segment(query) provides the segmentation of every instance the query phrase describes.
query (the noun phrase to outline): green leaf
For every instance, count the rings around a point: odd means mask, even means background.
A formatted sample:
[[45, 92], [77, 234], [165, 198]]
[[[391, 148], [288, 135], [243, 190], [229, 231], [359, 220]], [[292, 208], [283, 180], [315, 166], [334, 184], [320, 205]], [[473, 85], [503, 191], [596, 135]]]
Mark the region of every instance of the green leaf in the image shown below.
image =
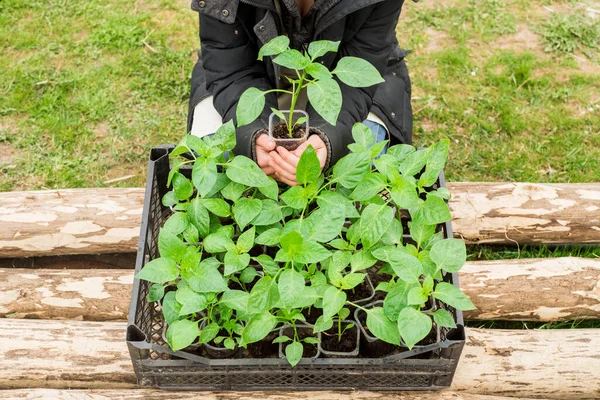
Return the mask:
[[437, 180], [446, 162], [448, 156], [449, 144], [448, 138], [440, 141], [428, 149], [430, 153], [430, 157], [426, 165], [426, 169], [419, 179], [418, 185], [421, 187], [431, 187]]
[[276, 338], [272, 341], [273, 344], [286, 343], [290, 341], [292, 341], [292, 339], [287, 336], [280, 336]]
[[407, 307], [400, 312], [397, 323], [398, 323], [398, 329], [403, 340], [410, 350], [417, 343], [426, 337], [432, 329], [432, 321], [430, 317], [412, 308]]
[[159, 253], [162, 257], [166, 257], [174, 260], [178, 263], [183, 258], [187, 251], [187, 247], [183, 241], [176, 235], [167, 230], [163, 229], [159, 231], [159, 235], [158, 242]]
[[319, 63], [315, 62], [310, 64], [305, 68], [305, 72], [312, 76], [315, 79], [321, 80], [324, 79], [331, 79], [332, 75], [330, 71], [323, 65]]
[[386, 316], [392, 321], [396, 321], [401, 310], [408, 306], [408, 295], [410, 291], [416, 287], [420, 287], [418, 283], [407, 283], [403, 281], [398, 281], [396, 285], [389, 290], [384, 300], [384, 311]]
[[262, 312], [252, 317], [244, 329], [242, 336], [243, 343], [244, 345], [260, 341], [266, 337], [275, 327], [277, 323], [277, 318], [268, 312]]
[[405, 176], [413, 176], [420, 172], [424, 168], [429, 157], [429, 153], [425, 150], [421, 150], [419, 151], [413, 152], [407, 156], [405, 160], [400, 164], [400, 172]]
[[418, 219], [414, 219], [408, 223], [409, 228], [411, 237], [417, 243], [419, 247], [428, 240], [435, 234], [436, 225], [432, 224], [425, 224], [422, 220]]
[[259, 188], [269, 186], [271, 185], [271, 181], [264, 173], [256, 163], [248, 158], [243, 156], [236, 156], [227, 166], [227, 170], [226, 172], [227, 176], [230, 180], [247, 186]]
[[301, 156], [296, 170], [296, 177], [298, 184], [305, 185], [317, 180], [321, 172], [320, 162], [314, 149], [312, 145], [309, 145], [304, 151]]
[[339, 84], [333, 79], [322, 79], [308, 84], [307, 91], [308, 98], [310, 103], [317, 113], [326, 121], [330, 124], [335, 126], [342, 106], [342, 93]]
[[230, 217], [231, 213], [229, 204], [225, 201], [221, 199], [215, 198], [209, 198], [207, 199], [202, 199], [201, 202], [203, 206], [207, 209], [213, 214], [217, 216], [225, 218], [226, 217]]
[[288, 49], [283, 52], [273, 59], [273, 63], [280, 65], [286, 68], [297, 70], [302, 70], [306, 68], [311, 62], [309, 58], [301, 53], [297, 50], [293, 49]]
[[179, 235], [185, 231], [190, 223], [190, 220], [187, 214], [183, 212], [176, 212], [168, 218], [163, 227], [163, 229], [175, 235]]
[[428, 297], [429, 297], [433, 289], [434, 283], [432, 276], [426, 275], [423, 281], [423, 292], [427, 298]]
[[291, 269], [286, 269], [279, 275], [278, 288], [281, 301], [285, 309], [294, 309], [299, 300], [302, 298], [305, 285], [305, 279], [301, 274]]
[[242, 312], [246, 312], [248, 305], [249, 297], [249, 293], [239, 290], [229, 290], [224, 292], [220, 300], [220, 303], [231, 309]]
[[255, 233], [256, 230], [254, 226], [248, 230], [240, 235], [237, 242], [237, 249], [241, 252], [246, 253], [250, 251], [254, 245]]
[[179, 275], [179, 270], [175, 261], [169, 258], [161, 257], [147, 263], [139, 273], [135, 275], [135, 278], [145, 280], [154, 283], [159, 283], [161, 284], [175, 280]]
[[436, 196], [428, 196], [425, 202], [410, 210], [411, 215], [416, 219], [418, 219], [424, 223], [434, 225], [449, 221], [452, 219], [448, 206], [444, 200]]
[[308, 201], [305, 188], [301, 186], [292, 186], [285, 192], [281, 195], [281, 199], [289, 206], [296, 210], [303, 210], [308, 203]]
[[287, 123], [287, 118], [284, 113], [277, 109], [273, 108], [271, 108], [272, 113], [279, 117], [280, 121], [286, 123]]
[[240, 282], [242, 282], [248, 284], [252, 282], [258, 276], [260, 276], [254, 267], [246, 267], [241, 273], [239, 277]]
[[228, 237], [222, 233], [215, 233], [208, 235], [204, 240], [203, 245], [205, 251], [213, 254], [216, 253], [220, 253], [228, 251], [234, 247], [233, 241]]
[[396, 345], [400, 345], [400, 337], [397, 324], [389, 320], [381, 307], [374, 307], [374, 308], [367, 310], [367, 316], [366, 325], [370, 332], [376, 337], [383, 341]]
[[350, 194], [350, 198], [356, 201], [366, 201], [372, 198], [382, 191], [382, 190], [388, 186], [384, 177], [384, 176], [378, 173], [368, 173], [363, 179], [356, 187], [352, 193]]
[[258, 199], [241, 198], [234, 203], [233, 210], [234, 218], [237, 223], [241, 229], [243, 229], [260, 214], [263, 208], [263, 203]]
[[279, 194], [279, 187], [276, 181], [268, 176], [269, 183], [270, 181], [269, 185], [263, 186], [258, 188], [261, 193], [266, 197], [273, 200], [277, 201]]
[[366, 275], [367, 274], [352, 273], [347, 275], [343, 277], [341, 286], [343, 290], [351, 290], [353, 289], [364, 282]]
[[279, 300], [279, 294], [277, 286], [270, 276], [265, 276], [258, 281], [251, 290], [249, 299], [247, 313], [260, 313], [269, 309]]
[[198, 198], [193, 198], [190, 203], [187, 212], [191, 222], [196, 228], [198, 230], [200, 237], [206, 237], [210, 232], [210, 216], [208, 210], [202, 205], [202, 201]]
[[[236, 133], [235, 126], [232, 119], [230, 120], [220, 126], [212, 137], [212, 146], [216, 146], [221, 152], [230, 151], [234, 149], [236, 145]], [[210, 136], [204, 138], [206, 139], [210, 137]], [[189, 138], [192, 135], [188, 135]]]
[[236, 254], [233, 250], [229, 250], [225, 255], [224, 260], [224, 275], [227, 276], [244, 269], [248, 266], [251, 258], [249, 254], [246, 253], [242, 254]]
[[169, 345], [173, 351], [177, 351], [186, 348], [194, 342], [199, 335], [198, 322], [194, 322], [187, 319], [175, 321], [167, 327], [166, 338]]
[[326, 318], [322, 315], [320, 316], [319, 316], [314, 325], [313, 333], [317, 333], [327, 331], [333, 327], [333, 319], [331, 318]]
[[265, 254], [262, 254], [257, 257], [252, 258], [261, 265], [265, 274], [271, 276], [275, 276], [279, 271], [279, 265], [269, 256]]
[[433, 318], [436, 324], [437, 324], [442, 327], [451, 328], [456, 328], [456, 324], [454, 320], [454, 318], [447, 310], [443, 309], [439, 309], [433, 313]]
[[231, 182], [221, 190], [221, 193], [224, 198], [234, 202], [238, 200], [243, 194], [246, 188], [245, 186], [239, 183], [235, 182]]
[[298, 342], [294, 342], [286, 346], [285, 350], [286, 358], [292, 367], [296, 366], [301, 359], [303, 354], [304, 347], [303, 347], [302, 343]]
[[389, 182], [393, 181], [399, 178], [399, 164], [397, 160], [392, 156], [388, 154], [383, 154], [378, 158], [372, 161], [377, 170], [386, 177]]
[[341, 207], [329, 208], [320, 208], [313, 212], [305, 221], [305, 225], [308, 235], [307, 240], [312, 241], [316, 241], [322, 243], [328, 242], [338, 236], [341, 232], [345, 222], [344, 209], [342, 205]]
[[450, 238], [452, 239], [446, 239], [436, 242], [431, 249], [429, 255], [432, 260], [437, 266], [438, 269], [442, 269], [451, 273], [458, 272], [462, 268], [466, 261], [466, 248], [465, 244], [462, 240]]
[[236, 114], [237, 126], [240, 127], [247, 125], [255, 121], [260, 116], [264, 109], [265, 105], [265, 93], [259, 89], [254, 87], [251, 87], [242, 94], [238, 102], [236, 110]]
[[173, 191], [169, 191], [162, 197], [161, 202], [165, 207], [171, 207], [176, 205], [180, 202], [179, 201], [176, 195]]
[[188, 243], [192, 244], [196, 244], [198, 243], [200, 238], [199, 235], [198, 229], [192, 224], [190, 224], [183, 234], [184, 240]]
[[161, 304], [162, 306], [162, 312], [164, 317], [167, 324], [171, 324], [172, 323], [180, 318], [179, 313], [181, 306], [176, 299], [176, 293], [173, 291], [166, 293]]
[[213, 323], [206, 325], [200, 332], [198, 343], [207, 343], [213, 340], [217, 335], [221, 329], [221, 328], [218, 324], [213, 322]]
[[360, 122], [353, 125], [352, 131], [352, 136], [355, 142], [360, 145], [367, 149], [374, 144], [376, 140], [374, 132], [365, 124]]
[[289, 48], [290, 41], [288, 37], [284, 35], [276, 37], [268, 42], [260, 48], [259, 52], [258, 59], [262, 61], [265, 56], [270, 56], [277, 55], [283, 52]]
[[355, 57], [343, 57], [338, 63], [333, 73], [344, 83], [349, 86], [356, 87], [369, 87], [384, 82], [384, 80], [378, 70], [371, 64], [367, 61], [363, 59]]
[[383, 155], [382, 153], [384, 150], [389, 141], [388, 140], [384, 140], [376, 143], [372, 146], [369, 149], [371, 158], [374, 158], [380, 156], [378, 155]]
[[338, 212], [337, 209], [343, 207], [344, 211], [345, 218], [356, 218], [360, 217], [355, 205], [351, 200], [344, 196], [338, 193], [329, 191], [324, 192], [319, 194], [319, 196], [317, 199], [317, 203], [320, 208]]
[[261, 211], [257, 217], [253, 221], [252, 219], [252, 224], [258, 226], [267, 226], [272, 225], [283, 219], [282, 206], [275, 201], [268, 199], [261, 200], [262, 207]]
[[[292, 261], [303, 264], [308, 264], [321, 262], [330, 257], [331, 253], [324, 247], [318, 243], [313, 241], [302, 241], [302, 244], [289, 255], [289, 260], [285, 259], [285, 258], [279, 261]], [[287, 252], [283, 248], [284, 240], [289, 234], [281, 240], [282, 248], [277, 254], [276, 260], [280, 260], [278, 258], [282, 252]]]
[[353, 189], [361, 182], [363, 178], [370, 170], [371, 164], [370, 166], [371, 159], [369, 153], [350, 153], [339, 160], [334, 167], [333, 172], [333, 180], [340, 183], [344, 188]]
[[325, 319], [330, 318], [337, 314], [342, 309], [345, 304], [347, 296], [345, 292], [335, 287], [331, 286], [324, 292], [323, 305], [323, 316]]
[[232, 350], [234, 350], [236, 345], [235, 340], [230, 337], [229, 337], [225, 339], [223, 343], [225, 348]]
[[273, 246], [277, 245], [280, 242], [282, 229], [280, 228], [271, 228], [259, 235], [256, 239], [256, 243], [260, 245]]
[[217, 168], [215, 160], [210, 158], [198, 158], [195, 162], [192, 169], [192, 180], [196, 188], [202, 197], [205, 197], [211, 190], [217, 181]]
[[180, 200], [186, 200], [190, 198], [193, 194], [194, 189], [192, 184], [186, 177], [179, 173], [176, 173], [173, 177], [173, 190], [176, 196]]
[[308, 51], [309, 55], [311, 56], [313, 60], [322, 56], [329, 52], [337, 52], [340, 45], [340, 41], [318, 40], [320, 41], [314, 41], [309, 44]]
[[227, 285], [223, 277], [217, 268], [219, 264], [217, 260], [213, 258], [202, 260], [202, 262], [195, 266], [187, 273], [185, 278], [191, 288], [198, 293], [219, 293], [228, 290]]
[[149, 292], [147, 299], [148, 302], [155, 302], [160, 301], [164, 296], [165, 288], [166, 287], [161, 284], [153, 284], [150, 289]]
[[453, 285], [445, 282], [441, 282], [436, 285], [433, 295], [435, 298], [457, 309], [465, 311], [466, 310], [472, 310], [476, 308], [471, 301], [460, 289]]
[[393, 202], [400, 208], [410, 209], [418, 206], [419, 202], [419, 197], [417, 192], [416, 185], [412, 182], [408, 180], [403, 177], [398, 176], [392, 183], [391, 194]]
[[397, 245], [402, 243], [403, 228], [401, 223], [398, 219], [394, 218], [390, 226], [386, 232], [381, 239], [381, 243], [385, 245]]
[[180, 316], [190, 315], [203, 310], [207, 308], [207, 302], [206, 297], [202, 295], [197, 293], [189, 287], [179, 288], [176, 292], [176, 299], [182, 306], [179, 313]]
[[423, 288], [419, 286], [414, 288], [409, 291], [407, 299], [408, 299], [408, 305], [420, 305], [424, 304], [427, 300], [428, 298], [424, 293], [424, 292]]
[[355, 272], [367, 269], [374, 265], [378, 260], [372, 256], [369, 251], [363, 250], [353, 253], [351, 259], [351, 272]]
[[408, 156], [416, 151], [415, 147], [407, 144], [400, 144], [389, 147], [386, 153], [387, 154], [392, 156], [396, 159], [398, 163], [402, 163]]
[[314, 337], [308, 337], [302, 340], [304, 343], [311, 344], [319, 344], [320, 342], [320, 340], [318, 338]]
[[383, 205], [369, 204], [362, 213], [359, 226], [361, 239], [364, 248], [368, 249], [375, 245], [382, 237], [389, 228], [394, 217], [394, 213], [393, 209], [384, 204]]
[[409, 283], [418, 282], [424, 271], [421, 262], [414, 256], [398, 251], [393, 253], [388, 262], [398, 277], [402, 280]]

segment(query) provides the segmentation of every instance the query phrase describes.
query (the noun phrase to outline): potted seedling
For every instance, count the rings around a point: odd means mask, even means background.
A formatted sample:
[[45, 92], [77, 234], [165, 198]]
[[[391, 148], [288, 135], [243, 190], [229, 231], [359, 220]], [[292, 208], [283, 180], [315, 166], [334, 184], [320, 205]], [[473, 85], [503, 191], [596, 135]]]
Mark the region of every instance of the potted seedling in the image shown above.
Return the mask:
[[324, 41], [311, 42], [306, 55], [294, 49], [290, 49], [290, 40], [285, 36], [278, 36], [267, 43], [260, 49], [258, 59], [262, 61], [264, 57], [272, 57], [275, 64], [293, 71], [294, 75], [286, 78], [292, 89], [274, 89], [264, 91], [253, 87], [246, 90], [238, 102], [236, 115], [238, 127], [250, 124], [260, 116], [265, 106], [265, 95], [273, 93], [291, 96], [290, 110], [280, 110], [273, 108], [269, 120], [269, 136], [274, 139], [277, 145], [293, 150], [306, 140], [309, 134], [310, 123], [308, 114], [302, 110], [297, 110], [297, 103], [301, 93], [305, 90], [310, 104], [321, 117], [332, 125], [336, 125], [342, 105], [342, 92], [337, 79], [347, 85], [354, 87], [368, 87], [384, 82], [378, 70], [366, 60], [354, 57], [344, 57], [339, 60], [334, 70], [330, 70], [317, 60], [329, 52], [337, 52], [341, 42]]

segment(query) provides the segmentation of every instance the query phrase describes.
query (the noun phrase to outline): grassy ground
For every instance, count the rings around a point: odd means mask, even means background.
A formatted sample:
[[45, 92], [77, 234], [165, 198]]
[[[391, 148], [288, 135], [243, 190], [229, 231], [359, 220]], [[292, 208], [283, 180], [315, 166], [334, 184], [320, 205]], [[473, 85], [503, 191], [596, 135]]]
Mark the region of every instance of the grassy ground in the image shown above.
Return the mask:
[[[198, 47], [196, 14], [189, 9], [189, 0], [156, 0], [79, 2], [66, 0], [29, 1], [5, 0], [0, 3], [0, 98], [0, 191], [93, 186], [144, 186], [147, 151], [156, 144], [175, 142], [184, 134], [188, 81]], [[597, 46], [600, 39], [600, 3], [591, 1], [459, 0], [440, 2], [425, 0], [417, 5], [407, 1], [397, 32], [402, 45], [415, 51], [407, 58], [414, 82], [415, 144], [424, 145], [444, 136], [454, 140], [447, 176], [451, 180], [575, 182], [600, 181], [600, 58]], [[110, 183], [115, 178], [130, 178]]]

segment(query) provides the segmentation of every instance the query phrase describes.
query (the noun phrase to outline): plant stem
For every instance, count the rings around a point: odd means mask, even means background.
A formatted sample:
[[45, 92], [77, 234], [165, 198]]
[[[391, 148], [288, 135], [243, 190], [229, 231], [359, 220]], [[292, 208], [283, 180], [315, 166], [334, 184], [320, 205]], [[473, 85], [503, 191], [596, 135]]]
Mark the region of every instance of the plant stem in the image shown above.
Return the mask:
[[304, 71], [300, 77], [298, 85], [293, 95], [289, 112], [288, 131], [289, 137], [293, 139], [293, 115], [296, 105], [296, 104], [301, 92], [306, 74]]
[[363, 311], [368, 312], [368, 310], [362, 307], [347, 300], [346, 303], [347, 304], [348, 304], [357, 308]]

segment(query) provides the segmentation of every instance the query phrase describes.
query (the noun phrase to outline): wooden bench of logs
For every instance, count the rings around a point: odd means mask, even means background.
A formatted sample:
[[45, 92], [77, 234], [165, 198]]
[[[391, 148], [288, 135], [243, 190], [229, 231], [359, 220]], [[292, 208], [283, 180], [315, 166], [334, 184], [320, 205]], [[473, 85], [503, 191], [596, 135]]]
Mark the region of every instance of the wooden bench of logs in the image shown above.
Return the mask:
[[[353, 392], [263, 392], [177, 393], [137, 388], [125, 340], [126, 323], [143, 200], [143, 189], [74, 189], [57, 191], [0, 193], [0, 330], [0, 398], [105, 399], [295, 399], [308, 398], [320, 400], [415, 399], [496, 400], [511, 398], [586, 399], [600, 398], [600, 329], [523, 330], [467, 329], [468, 340], [451, 389], [438, 392], [393, 393]], [[548, 185], [507, 183], [495, 184], [451, 183], [454, 234], [469, 243], [524, 244], [600, 244], [600, 184]], [[467, 320], [557, 321], [600, 317], [600, 259], [566, 258], [469, 262], [460, 273], [461, 286], [479, 309], [465, 314]]]

